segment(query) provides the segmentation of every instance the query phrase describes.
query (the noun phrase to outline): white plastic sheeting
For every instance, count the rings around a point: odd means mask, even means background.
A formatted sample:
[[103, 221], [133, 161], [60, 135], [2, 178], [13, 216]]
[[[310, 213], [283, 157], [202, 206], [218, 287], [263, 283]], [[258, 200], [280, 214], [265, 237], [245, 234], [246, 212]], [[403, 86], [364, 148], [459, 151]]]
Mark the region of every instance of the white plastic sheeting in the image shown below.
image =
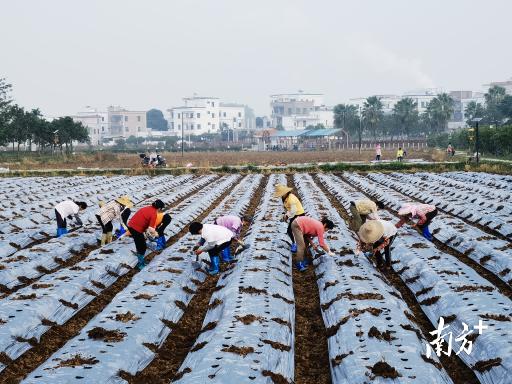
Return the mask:
[[[271, 175], [269, 179], [260, 205], [249, 233], [243, 240], [251, 247], [240, 255], [238, 263], [233, 270], [227, 272], [219, 279], [217, 287], [210, 300], [210, 307], [202, 325], [215, 324], [213, 329], [200, 334], [194, 346], [179, 369], [185, 375], [176, 382], [182, 384], [189, 383], [273, 383], [271, 376], [278, 377], [289, 382], [293, 382], [294, 374], [294, 332], [295, 314], [293, 300], [293, 287], [291, 275], [291, 259], [288, 247], [285, 223], [279, 222], [282, 215], [282, 201], [272, 197], [275, 183], [287, 183], [284, 175]], [[245, 348], [246, 354], [240, 353]]]
[[[440, 211], [430, 227], [434, 237], [448, 246], [462, 253], [481, 265], [506, 283], [512, 285], [512, 249], [509, 242], [490, 235], [476, 227], [466, 224], [463, 220]], [[393, 176], [378, 174], [372, 174], [368, 177], [381, 185], [352, 175], [352, 180], [365, 188], [368, 193], [378, 199], [386, 199], [390, 204], [391, 209], [397, 211], [403, 202], [409, 202], [410, 198], [390, 188], [401, 191], [420, 200], [425, 197], [425, 191], [408, 183], [397, 181]]]
[[[335, 223], [336, 228], [328, 232], [327, 242], [336, 255], [332, 257], [325, 255], [319, 257], [314, 260], [323, 318], [327, 330], [332, 379], [333, 383], [408, 383], [451, 383], [451, 380], [435, 357], [431, 364], [422, 357], [426, 352], [426, 341], [415, 323], [411, 322], [407, 316], [408, 308], [398, 292], [378, 273], [365, 257], [356, 257], [352, 250], [356, 245], [356, 241], [343, 220], [327, 198], [309, 175], [296, 174], [294, 178], [306, 211], [313, 217], [327, 216]], [[372, 374], [372, 367], [378, 362], [385, 362], [395, 369], [400, 376], [392, 380]], [[375, 336], [377, 332], [388, 335], [391, 341], [382, 340]]]
[[[34, 285], [20, 289], [17, 293], [0, 302], [0, 318], [3, 322], [0, 326], [0, 352], [5, 352], [10, 359], [15, 359], [32, 347], [27, 341], [33, 338], [37, 340], [50, 328], [52, 323], [63, 324], [82, 308], [93, 300], [95, 296], [91, 293], [97, 294], [114, 283], [118, 277], [125, 274], [137, 264], [137, 259], [132, 252], [133, 246], [133, 240], [129, 238], [123, 238], [90, 253], [85, 259], [68, 269], [62, 269], [53, 274], [44, 276]], [[221, 195], [235, 180], [237, 176], [223, 177], [214, 184], [204, 188], [198, 193], [183, 202], [169, 212], [178, 222], [182, 217], [193, 218], [205, 211], [212, 200]], [[195, 189], [192, 184], [189, 191], [180, 187], [173, 197], [181, 196]], [[176, 234], [182, 229], [169, 226], [166, 233], [172, 235]], [[167, 198], [168, 204], [172, 199], [172, 195]], [[212, 180], [211, 176], [207, 177]]]
[[[0, 271], [0, 285], [10, 289], [20, 285], [25, 281], [36, 278], [58, 267], [60, 263], [67, 260], [87, 246], [97, 245], [97, 238], [101, 231], [95, 217], [90, 220], [90, 224], [59, 238], [53, 238], [48, 241], [17, 252], [11, 256], [2, 260], [3, 264], [8, 267]], [[170, 192], [179, 185], [179, 191], [173, 195], [175, 199], [182, 195], [182, 191], [198, 187], [195, 180], [187, 177], [180, 176], [174, 179], [158, 178], [158, 184], [151, 183], [150, 186], [157, 195]], [[142, 203], [144, 197], [137, 191], [144, 190], [148, 183], [143, 179], [143, 183], [124, 189], [118, 189], [114, 195], [126, 194], [138, 196], [132, 200], [136, 203]], [[91, 207], [92, 213], [96, 212], [98, 207]]]
[[[473, 329], [481, 319], [488, 328], [474, 342], [471, 355], [461, 352], [459, 356], [465, 364], [472, 368], [482, 383], [507, 384], [512, 373], [512, 340], [511, 301], [471, 268], [454, 257], [439, 250], [431, 243], [424, 240], [418, 232], [410, 228], [402, 228], [393, 246], [394, 269], [398, 272], [405, 283], [416, 296], [419, 303], [432, 324], [437, 328], [439, 317], [454, 318], [449, 324], [449, 332], [453, 332], [453, 351], [458, 352], [462, 344], [454, 339], [464, 330], [463, 322]], [[501, 363], [482, 373], [475, 369], [476, 363], [501, 358]], [[364, 190], [367, 181], [356, 175], [345, 175], [352, 183], [359, 179], [359, 186]]]
[[[478, 185], [486, 185], [495, 188], [500, 189], [503, 191], [511, 193], [512, 191], [512, 176], [492, 174], [479, 172], [448, 172], [449, 177], [461, 181], [474, 183]], [[510, 194], [508, 198], [512, 197]]]
[[[184, 313], [182, 309], [188, 304], [205, 278], [204, 272], [195, 269], [191, 261], [191, 249], [197, 240], [194, 236], [187, 234], [152, 260], [150, 264], [135, 276], [127, 287], [117, 294], [109, 305], [83, 328], [80, 334], [69, 342], [26, 379], [26, 383], [66, 383], [80, 379], [85, 382], [104, 383], [125, 382], [118, 375], [119, 371], [124, 371], [133, 375], [144, 368], [154, 358], [154, 354], [149, 347], [158, 348], [172, 332], [168, 325], [177, 323]], [[239, 208], [247, 206], [261, 176], [249, 176], [233, 188], [230, 196], [226, 197], [220, 205], [209, 214], [210, 219], [228, 212], [240, 215], [240, 211], [232, 212], [230, 208], [241, 200], [246, 203]], [[198, 194], [195, 200], [181, 212], [180, 220], [189, 222], [197, 216], [198, 208], [204, 211], [212, 202], [217, 197], [237, 180], [239, 176], [231, 176], [220, 181], [215, 189], [202, 196]], [[115, 342], [89, 338], [88, 333], [97, 327], [124, 333], [120, 341]], [[77, 355], [91, 357], [99, 361], [90, 369], [90, 365], [71, 367], [57, 367], [59, 361], [64, 361]], [[132, 319], [123, 323], [117, 315], [133, 314]]]
[[502, 235], [512, 239], [512, 203], [504, 201], [497, 200], [497, 197], [488, 197], [480, 194], [475, 191], [468, 191], [464, 189], [464, 183], [453, 181], [450, 184], [447, 179], [433, 174], [412, 175], [394, 174], [396, 178], [404, 183], [411, 184], [422, 189], [424, 193], [423, 201], [430, 202], [441, 208], [445, 211], [465, 219], [472, 223], [476, 223], [494, 230]]

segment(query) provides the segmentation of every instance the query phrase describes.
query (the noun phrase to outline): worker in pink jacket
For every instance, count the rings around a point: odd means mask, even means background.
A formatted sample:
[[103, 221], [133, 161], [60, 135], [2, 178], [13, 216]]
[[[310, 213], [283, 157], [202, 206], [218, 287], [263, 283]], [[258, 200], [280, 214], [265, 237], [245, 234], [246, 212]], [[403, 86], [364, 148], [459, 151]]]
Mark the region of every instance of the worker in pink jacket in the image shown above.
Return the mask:
[[[228, 229], [233, 233], [233, 240], [238, 243], [240, 247], [244, 248], [245, 246], [243, 242], [240, 238], [241, 231], [244, 225], [252, 221], [252, 217], [248, 216], [244, 216], [240, 217], [233, 215], [224, 215], [226, 216], [221, 216], [215, 219], [214, 224], [219, 225]], [[223, 262], [231, 262], [233, 259], [231, 255], [231, 252], [229, 247], [223, 249], [221, 253], [221, 258]]]
[[410, 220], [418, 219], [416, 223], [411, 226], [416, 227], [420, 229], [423, 235], [426, 239], [430, 241], [433, 239], [429, 229], [429, 226], [433, 219], [437, 216], [438, 212], [436, 206], [428, 204], [416, 204], [406, 203], [399, 209], [398, 214], [400, 217], [400, 221], [395, 225], [398, 229], [403, 225]]

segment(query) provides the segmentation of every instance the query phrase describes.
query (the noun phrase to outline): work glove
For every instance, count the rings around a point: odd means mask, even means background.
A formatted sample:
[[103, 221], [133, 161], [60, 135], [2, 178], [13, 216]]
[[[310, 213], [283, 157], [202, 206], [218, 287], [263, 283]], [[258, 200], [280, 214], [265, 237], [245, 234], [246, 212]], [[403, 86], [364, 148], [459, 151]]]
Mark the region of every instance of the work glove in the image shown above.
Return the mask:
[[285, 213], [282, 217], [282, 221], [284, 222], [288, 221], [288, 215], [286, 214]]
[[201, 246], [196, 244], [192, 249], [194, 251], [198, 250], [200, 247]]
[[335, 253], [331, 251], [327, 253], [329, 254], [328, 255], [332, 257], [333, 256], [335, 256]]

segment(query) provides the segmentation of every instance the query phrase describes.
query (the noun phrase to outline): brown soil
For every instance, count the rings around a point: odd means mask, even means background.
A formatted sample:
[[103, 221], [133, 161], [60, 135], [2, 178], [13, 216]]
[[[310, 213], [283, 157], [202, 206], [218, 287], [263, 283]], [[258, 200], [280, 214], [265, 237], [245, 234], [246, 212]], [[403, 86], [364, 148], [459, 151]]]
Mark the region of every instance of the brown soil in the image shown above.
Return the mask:
[[277, 298], [282, 300], [288, 304], [294, 304], [294, 301], [286, 298], [281, 295], [277, 293], [278, 294], [273, 294], [272, 297]]
[[[55, 352], [63, 346], [70, 339], [78, 335], [80, 331], [94, 316], [103, 311], [106, 306], [112, 301], [112, 299], [130, 283], [133, 277], [139, 271], [136, 269], [131, 269], [127, 274], [120, 276], [113, 272], [109, 273], [113, 276], [119, 277], [114, 284], [107, 288], [90, 303], [63, 325], [55, 325], [42, 336], [39, 344], [14, 361], [0, 374], [0, 381], [11, 382], [20, 382], [27, 374], [35, 369], [49, 358]], [[195, 219], [199, 221], [203, 219], [212, 210], [229, 194], [230, 190], [228, 189], [211, 204], [208, 210]], [[182, 237], [187, 233], [187, 227], [166, 241], [168, 245], [172, 244]], [[197, 191], [193, 191], [174, 202], [169, 208], [172, 208], [193, 195]], [[152, 260], [155, 254], [152, 253], [146, 256], [148, 262]], [[61, 301], [65, 305], [79, 306], [77, 304]]]
[[480, 291], [489, 292], [494, 291], [494, 287], [486, 286], [477, 286], [479, 285], [474, 286], [464, 285], [465, 286], [460, 286], [455, 288], [454, 290], [457, 292], [465, 292]]
[[335, 302], [340, 300], [344, 298], [348, 298], [350, 300], [383, 300], [384, 298], [381, 294], [373, 293], [369, 293], [353, 294], [349, 292], [345, 292], [339, 294], [329, 302], [322, 304], [322, 310], [326, 310]]
[[384, 362], [378, 362], [372, 367], [368, 367], [371, 369], [371, 373], [375, 376], [380, 376], [386, 378], [391, 378], [393, 379], [401, 376], [396, 370], [395, 368], [390, 366], [388, 363]]
[[493, 367], [501, 365], [501, 363], [502, 359], [498, 357], [498, 358], [482, 361], [478, 361], [473, 367], [473, 369], [483, 373], [489, 370]]
[[[374, 148], [362, 150], [359, 154], [359, 150], [305, 151], [267, 151], [263, 152], [243, 151], [217, 151], [185, 152], [183, 158], [180, 152], [167, 152], [163, 153], [169, 167], [185, 167], [189, 162], [198, 167], [210, 167], [228, 165], [283, 165], [301, 163], [356, 161], [367, 161], [374, 160]], [[140, 169], [140, 158], [134, 153], [97, 153], [93, 154], [77, 153], [76, 155], [63, 157], [59, 155], [49, 162], [48, 158], [24, 158], [20, 161], [0, 163], [0, 167], [8, 167], [14, 170], [43, 169], [65, 169], [81, 167], [96, 168], [100, 167], [111, 168], [131, 168]], [[422, 158], [428, 160], [432, 159], [432, 150], [427, 148], [421, 149], [410, 149], [408, 151], [408, 158]], [[396, 151], [383, 150], [383, 159], [393, 159]]]
[[[120, 377], [132, 384], [150, 383], [155, 384], [166, 384], [173, 380], [177, 380], [193, 370], [189, 367], [185, 367], [182, 371], [178, 371], [189, 352], [199, 350], [205, 346], [207, 342], [196, 343], [198, 337], [201, 333], [212, 329], [216, 326], [215, 322], [207, 324], [203, 329], [202, 324], [208, 309], [217, 307], [223, 302], [217, 298], [210, 304], [209, 302], [213, 293], [223, 287], [217, 283], [221, 275], [208, 276], [203, 284], [198, 286], [197, 291], [187, 307], [183, 302], [174, 302], [184, 313], [178, 323], [163, 322], [173, 330], [171, 334], [159, 349], [155, 351], [156, 357], [145, 369], [133, 376], [125, 372], [120, 372]], [[247, 211], [248, 215], [253, 215], [261, 199], [263, 188], [267, 181], [265, 176], [257, 189], [253, 200]], [[211, 207], [216, 207], [227, 195], [228, 191], [216, 200]], [[210, 213], [211, 209], [198, 218], [199, 222]], [[247, 232], [248, 228], [244, 228], [242, 236]]]
[[96, 340], [101, 340], [107, 342], [119, 342], [123, 340], [127, 333], [116, 330], [108, 330], [101, 327], [95, 327], [87, 332], [89, 338]]
[[254, 348], [252, 347], [245, 346], [241, 347], [230, 345], [232, 346], [226, 346], [220, 351], [227, 352], [237, 354], [245, 357], [249, 354], [254, 352]]
[[246, 325], [249, 325], [256, 321], [260, 322], [264, 319], [261, 317], [250, 314], [249, 315], [241, 316], [235, 316], [235, 319], [240, 322], [241, 322]]
[[31, 293], [33, 294], [25, 295], [18, 295], [12, 298], [12, 300], [31, 300], [36, 298], [37, 297], [35, 293]]
[[429, 246], [423, 243], [415, 243], [411, 245], [411, 248], [418, 249], [424, 249], [429, 248]]
[[433, 297], [425, 299], [419, 302], [420, 305], [424, 305], [429, 306], [435, 304], [440, 298], [440, 296], [433, 296]]
[[[316, 283], [314, 268], [311, 265], [305, 272], [299, 272], [293, 267], [293, 281], [295, 304], [295, 384], [308, 384], [313, 383], [318, 384], [331, 383], [331, 376], [329, 366], [329, 359], [327, 342], [328, 332], [323, 321], [320, 306], [320, 301], [318, 287]], [[293, 185], [293, 180], [288, 174], [288, 185]]]
[[258, 289], [254, 287], [250, 286], [248, 287], [239, 287], [239, 291], [240, 293], [244, 293], [258, 295], [266, 295], [268, 294], [266, 290], [264, 289]]
[[140, 294], [136, 296], [134, 296], [134, 299], [139, 300], [143, 299], [146, 300], [150, 300], [155, 296], [148, 294]]
[[54, 368], [67, 367], [73, 367], [85, 365], [93, 365], [98, 363], [100, 361], [92, 357], [87, 358], [80, 355], [76, 355], [71, 358], [67, 360], [60, 361], [58, 365]]
[[499, 321], [505, 322], [506, 321], [512, 321], [510, 316], [506, 316], [501, 314], [492, 314], [486, 313], [488, 314], [479, 315], [481, 318]]
[[421, 355], [421, 356], [424, 361], [429, 363], [433, 365], [438, 369], [440, 370], [442, 369], [442, 365], [438, 362], [432, 359], [427, 357], [426, 355], [422, 354]]
[[[422, 334], [426, 335], [435, 329], [421, 308], [414, 294], [403, 281], [398, 274], [401, 271], [395, 272], [391, 270], [385, 273], [387, 280], [384, 280], [398, 291], [412, 312], [404, 311], [405, 315], [410, 321], [419, 326], [418, 337]], [[440, 358], [442, 364], [445, 368], [450, 377], [455, 384], [478, 384], [479, 382], [472, 370], [465, 365], [459, 357], [453, 354], [450, 356], [442, 355]], [[346, 222], [349, 223], [349, 216], [341, 204], [337, 200], [321, 183], [315, 175], [314, 178], [317, 183]], [[364, 192], [352, 185], [357, 191]], [[409, 268], [405, 267], [402, 272]]]
[[291, 346], [285, 345], [281, 343], [275, 341], [264, 339], [265, 340], [260, 340], [265, 344], [267, 344], [271, 346], [272, 348], [283, 351], [289, 351], [291, 350]]
[[121, 322], [126, 323], [130, 321], [136, 321], [140, 319], [139, 317], [138, 317], [133, 313], [129, 311], [126, 313], [116, 314], [115, 319], [116, 321], [120, 321]]
[[369, 331], [368, 334], [369, 337], [377, 338], [377, 339], [386, 341], [391, 342], [392, 340], [396, 340], [396, 338], [392, 336], [392, 333], [397, 333], [394, 331], [390, 331], [388, 330], [384, 332], [379, 331], [375, 326], [372, 326]]
[[338, 365], [341, 364], [342, 360], [346, 357], [353, 354], [353, 351], [350, 351], [350, 352], [346, 354], [342, 354], [335, 357], [336, 358], [331, 359], [331, 363], [333, 367]]
[[262, 374], [264, 377], [270, 377], [273, 383], [276, 384], [290, 384], [290, 382], [284, 377], [280, 374], [272, 372], [268, 370], [264, 370], [263, 369]]
[[30, 287], [33, 289], [37, 289], [48, 288], [53, 286], [53, 284], [34, 284]]

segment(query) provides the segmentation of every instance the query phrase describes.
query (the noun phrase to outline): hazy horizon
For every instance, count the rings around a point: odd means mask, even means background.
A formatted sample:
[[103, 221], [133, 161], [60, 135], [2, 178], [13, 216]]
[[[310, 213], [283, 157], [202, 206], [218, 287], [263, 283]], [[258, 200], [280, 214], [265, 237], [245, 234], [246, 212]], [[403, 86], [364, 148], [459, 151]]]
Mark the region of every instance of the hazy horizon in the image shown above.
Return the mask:
[[508, 44], [508, 19], [512, 12], [512, 2], [504, 0], [479, 1], [471, 0], [432, 1], [419, 3], [405, 0], [352, 2], [344, 1], [247, 1], [221, 0], [213, 2], [195, 0], [142, 2], [113, 0], [107, 1], [91, 0], [79, 3], [61, 0], [12, 2], [3, 0], [0, 18], [0, 31], [3, 36], [0, 76], [13, 84], [13, 99], [26, 108], [40, 108], [45, 115], [56, 116], [76, 113], [89, 105], [103, 110], [109, 105], [121, 105], [128, 109], [145, 110], [155, 107], [162, 110], [182, 104], [182, 98], [194, 94], [216, 96], [224, 101], [247, 104], [255, 110], [256, 115], [270, 115], [269, 94], [301, 91], [325, 94], [325, 103], [329, 105], [375, 94], [399, 94], [416, 89], [435, 87], [447, 90], [483, 90], [483, 84], [509, 79], [512, 75], [512, 54]]

